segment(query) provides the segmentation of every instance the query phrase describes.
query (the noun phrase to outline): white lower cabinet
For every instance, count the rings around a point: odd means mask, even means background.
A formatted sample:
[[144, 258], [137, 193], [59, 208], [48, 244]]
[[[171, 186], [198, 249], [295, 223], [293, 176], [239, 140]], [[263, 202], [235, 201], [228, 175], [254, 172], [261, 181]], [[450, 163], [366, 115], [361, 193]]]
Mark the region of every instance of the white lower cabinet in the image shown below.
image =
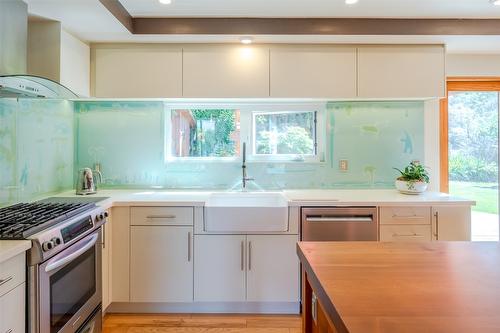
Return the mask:
[[444, 241], [471, 241], [471, 210], [470, 206], [453, 206], [432, 206], [432, 234], [433, 240]]
[[297, 302], [299, 298], [299, 263], [296, 254], [296, 244], [298, 239], [297, 235], [247, 235], [248, 260], [247, 271], [247, 301], [270, 302]]
[[471, 206], [447, 205], [438, 205], [436, 206], [410, 206], [380, 207], [380, 241], [450, 241], [471, 241]]
[[25, 333], [26, 311], [25, 301], [26, 297], [26, 276], [25, 251], [15, 256], [0, 263], [0, 333]]
[[0, 332], [5, 333], [25, 333], [25, 316], [26, 312], [25, 303], [25, 291], [26, 287], [25, 282], [0, 297]]
[[130, 232], [131, 245], [130, 266], [130, 302], [191, 302], [193, 298], [193, 226], [132, 226]]
[[245, 301], [245, 247], [246, 235], [195, 235], [195, 255], [194, 300], [204, 302], [240, 302]]
[[295, 254], [298, 235], [196, 235], [195, 240], [195, 301], [206, 302], [297, 302], [299, 298], [299, 263]]
[[380, 241], [383, 242], [387, 241], [392, 242], [401, 242], [424, 241], [431, 241], [431, 225], [380, 225]]

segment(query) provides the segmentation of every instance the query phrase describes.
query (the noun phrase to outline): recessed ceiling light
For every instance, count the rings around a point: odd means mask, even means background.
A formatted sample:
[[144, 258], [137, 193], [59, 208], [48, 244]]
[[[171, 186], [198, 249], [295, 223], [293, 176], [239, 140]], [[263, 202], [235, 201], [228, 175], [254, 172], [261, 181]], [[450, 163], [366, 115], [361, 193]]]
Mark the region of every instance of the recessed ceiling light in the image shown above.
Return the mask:
[[158, 0], [159, 2], [160, 3], [166, 5], [171, 4], [172, 1], [170, 0]]
[[490, 0], [490, 2], [494, 5], [500, 6], [500, 0]]
[[240, 40], [241, 43], [244, 44], [251, 44], [253, 42], [253, 38], [251, 37], [241, 37]]
[[359, 0], [345, 0], [345, 3], [348, 5], [356, 4], [358, 1]]

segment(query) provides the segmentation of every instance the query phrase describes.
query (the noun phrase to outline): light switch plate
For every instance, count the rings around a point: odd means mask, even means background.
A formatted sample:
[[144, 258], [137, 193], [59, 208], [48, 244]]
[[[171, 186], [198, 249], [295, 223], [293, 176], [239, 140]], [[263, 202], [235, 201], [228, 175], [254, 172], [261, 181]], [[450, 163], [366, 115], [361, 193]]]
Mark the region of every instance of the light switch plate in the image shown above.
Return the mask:
[[340, 160], [339, 161], [339, 167], [340, 171], [348, 171], [348, 160], [346, 159], [342, 159]]

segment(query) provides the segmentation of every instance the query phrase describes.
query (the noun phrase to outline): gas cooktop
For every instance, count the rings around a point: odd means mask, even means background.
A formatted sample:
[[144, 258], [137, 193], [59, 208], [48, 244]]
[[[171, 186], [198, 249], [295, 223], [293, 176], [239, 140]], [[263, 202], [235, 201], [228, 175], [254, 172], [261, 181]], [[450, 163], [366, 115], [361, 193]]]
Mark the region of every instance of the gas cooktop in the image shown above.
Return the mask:
[[0, 208], [0, 240], [4, 240], [25, 239], [34, 234], [88, 210], [92, 210], [96, 206], [94, 202], [64, 202], [64, 200], [51, 202], [52, 201], [42, 201], [31, 203], [19, 203], [8, 207]]

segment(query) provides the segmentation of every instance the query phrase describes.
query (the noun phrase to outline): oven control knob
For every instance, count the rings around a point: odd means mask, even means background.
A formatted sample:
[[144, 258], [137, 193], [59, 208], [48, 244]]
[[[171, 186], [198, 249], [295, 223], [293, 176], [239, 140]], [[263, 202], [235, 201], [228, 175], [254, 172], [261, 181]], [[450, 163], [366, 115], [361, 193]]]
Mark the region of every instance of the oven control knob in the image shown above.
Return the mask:
[[57, 246], [61, 244], [62, 242], [61, 238], [57, 237], [55, 237], [50, 240], [53, 242], [54, 246]]
[[104, 216], [106, 219], [109, 215], [107, 211], [104, 212]]
[[100, 215], [99, 214], [100, 220], [104, 219], [104, 214], [102, 213]]
[[99, 221], [101, 219], [100, 215], [96, 215], [95, 218], [96, 221]]
[[54, 244], [53, 241], [47, 241], [42, 244], [42, 250], [45, 252], [49, 251], [54, 248]]

